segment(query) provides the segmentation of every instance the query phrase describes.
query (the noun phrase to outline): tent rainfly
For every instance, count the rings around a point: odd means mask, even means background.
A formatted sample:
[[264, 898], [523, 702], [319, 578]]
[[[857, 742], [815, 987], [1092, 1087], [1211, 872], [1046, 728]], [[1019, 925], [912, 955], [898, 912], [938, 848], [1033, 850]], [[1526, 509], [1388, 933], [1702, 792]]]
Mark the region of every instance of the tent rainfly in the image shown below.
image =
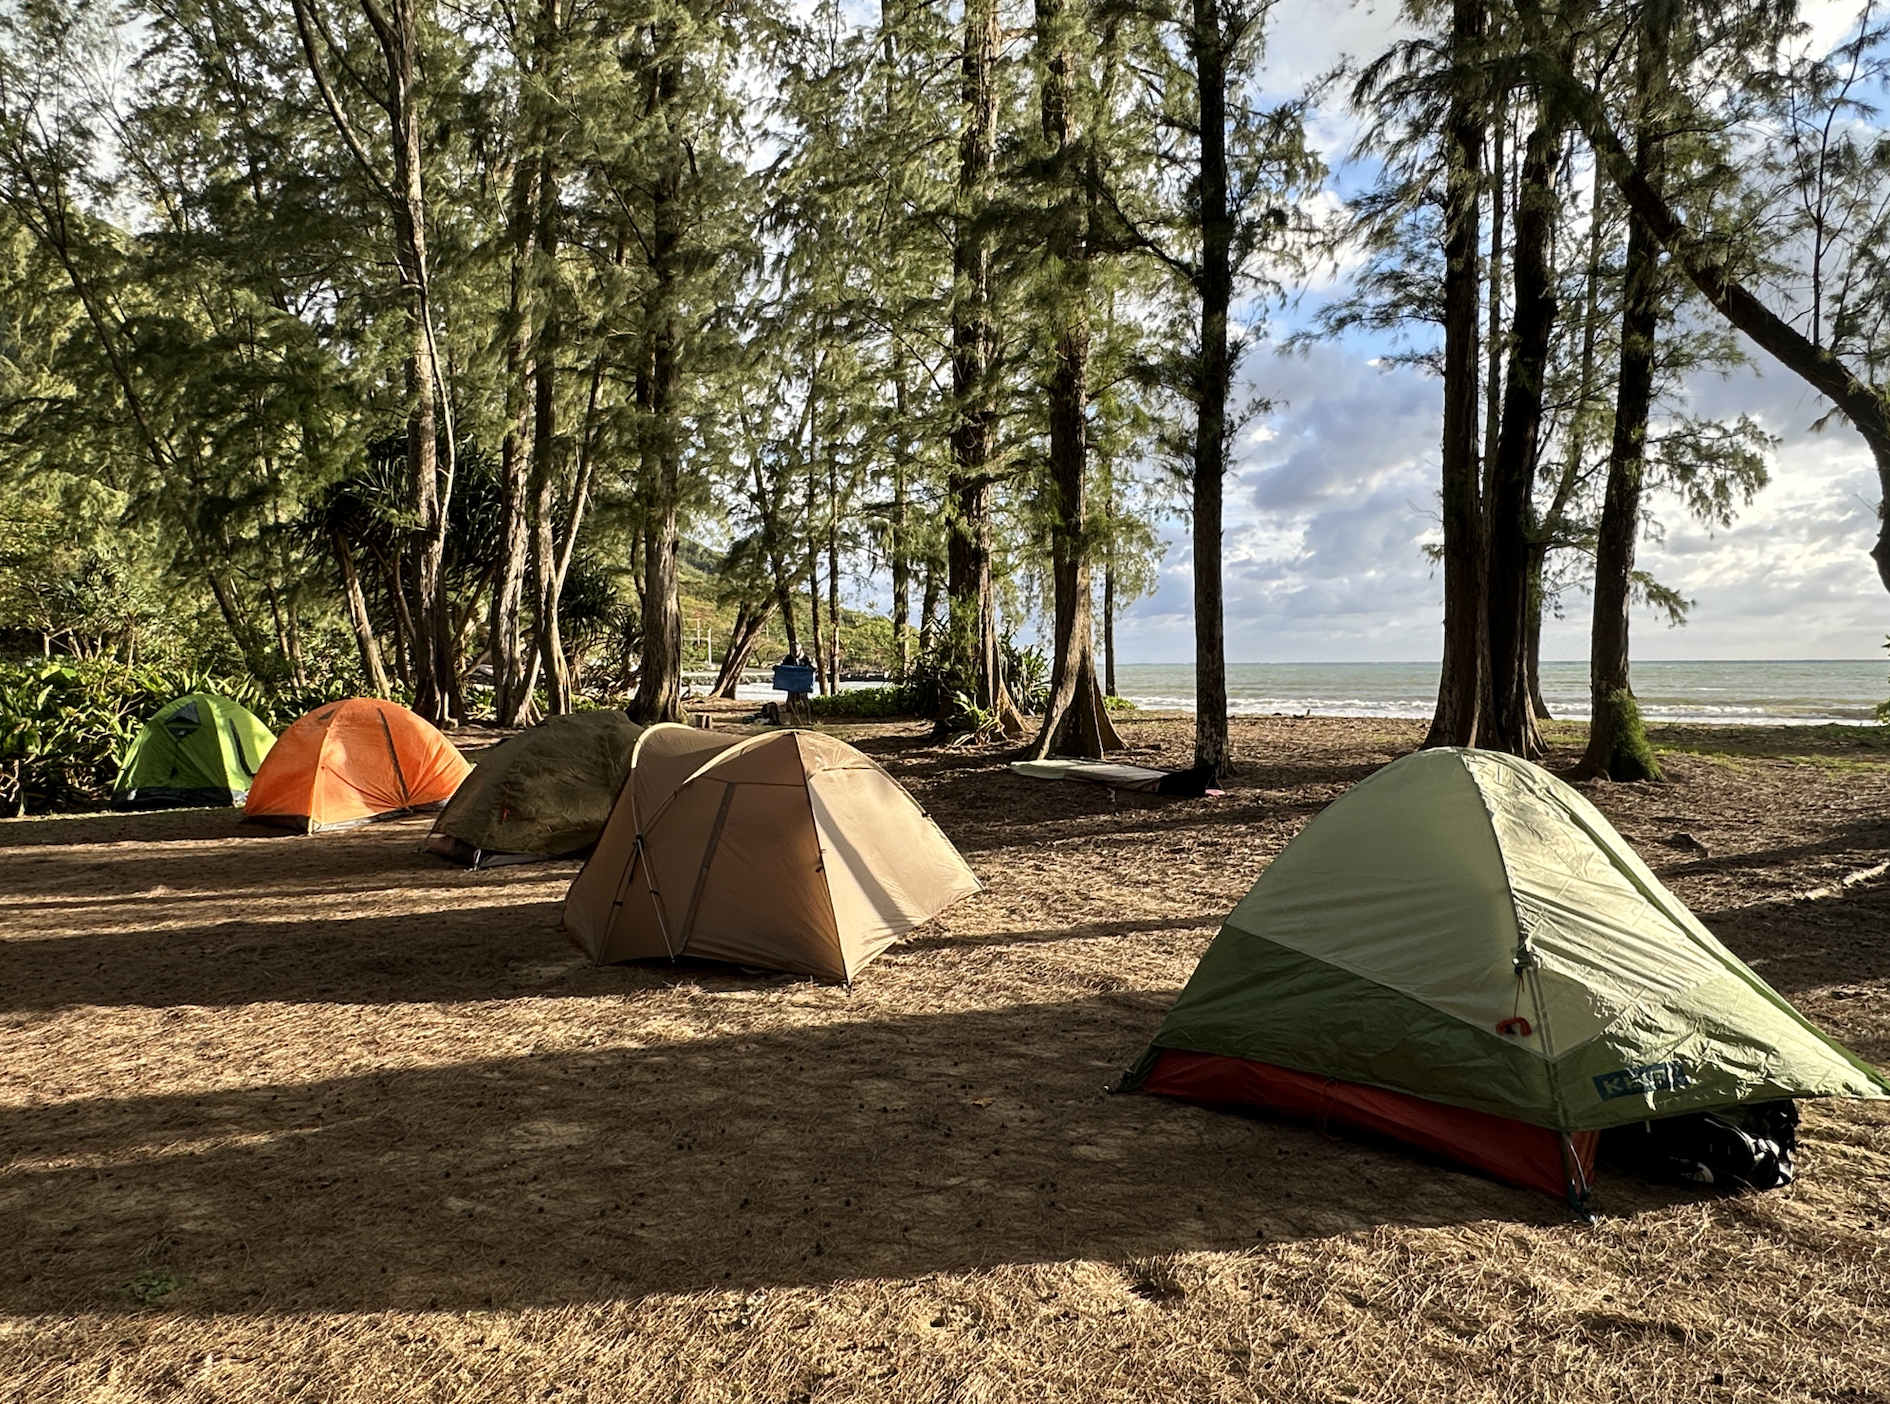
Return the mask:
[[325, 704], [297, 720], [283, 733], [257, 773], [245, 804], [245, 818], [316, 832], [440, 808], [472, 769], [449, 740], [430, 724], [400, 705], [379, 698], [356, 698]]
[[1890, 1089], [1875, 1071], [1822, 1034], [1708, 932], [1581, 794], [1525, 760], [1482, 750], [1430, 749], [1383, 768], [1325, 809], [1281, 852], [1226, 921], [1151, 1044], [1121, 1085], [1209, 1104], [1251, 1107], [1404, 1141], [1509, 1181], [1586, 1204], [1598, 1132], [1692, 1112], [1718, 1112], [1804, 1097], [1884, 1098]]
[[195, 692], [170, 701], [147, 722], [130, 745], [114, 787], [112, 806], [123, 810], [238, 805], [243, 804], [255, 775], [276, 738], [260, 720], [234, 700]]
[[872, 760], [844, 742], [812, 731], [779, 731], [744, 739], [665, 723], [647, 729], [635, 744], [630, 772], [593, 854], [567, 893], [563, 923], [576, 942], [598, 962], [687, 955], [847, 981], [901, 935], [980, 887], [961, 857], [909, 794]]
[[476, 868], [586, 853], [595, 844], [628, 773], [633, 745], [643, 729], [620, 710], [608, 709], [553, 716], [479, 754], [472, 771], [440, 813], [425, 848]]

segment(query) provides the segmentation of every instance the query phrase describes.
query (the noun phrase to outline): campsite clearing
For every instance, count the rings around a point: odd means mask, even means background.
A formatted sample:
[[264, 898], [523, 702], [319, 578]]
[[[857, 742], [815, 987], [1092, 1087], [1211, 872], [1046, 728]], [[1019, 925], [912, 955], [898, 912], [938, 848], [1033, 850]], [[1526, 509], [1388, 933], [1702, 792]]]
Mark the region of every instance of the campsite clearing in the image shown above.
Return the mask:
[[[82, 816], [0, 823], [0, 1224], [0, 1401], [140, 1399], [504, 1400], [1515, 1399], [1864, 1400], [1890, 1397], [1890, 1111], [1879, 1104], [1809, 1104], [1798, 1184], [1729, 1199], [1605, 1178], [1592, 1230], [1540, 1196], [1315, 1131], [1103, 1091], [1147, 1042], [1225, 914], [1312, 813], [1420, 739], [1418, 722], [1269, 718], [1235, 722], [1239, 768], [1222, 800], [1169, 799], [1013, 777], [995, 753], [930, 747], [916, 725], [842, 729], [916, 794], [987, 886], [880, 957], [851, 989], [693, 964], [593, 968], [556, 929], [570, 862], [468, 872], [416, 852], [430, 820], [413, 818], [308, 839], [238, 824], [234, 811]], [[1809, 729], [1760, 735], [1657, 729], [1674, 784], [1583, 787], [1668, 885], [1784, 996], [1865, 1059], [1890, 1065], [1890, 873], [1846, 883], [1890, 855], [1890, 767], [1848, 765], [1858, 738]], [[1187, 721], [1127, 722], [1131, 764], [1185, 764]]]

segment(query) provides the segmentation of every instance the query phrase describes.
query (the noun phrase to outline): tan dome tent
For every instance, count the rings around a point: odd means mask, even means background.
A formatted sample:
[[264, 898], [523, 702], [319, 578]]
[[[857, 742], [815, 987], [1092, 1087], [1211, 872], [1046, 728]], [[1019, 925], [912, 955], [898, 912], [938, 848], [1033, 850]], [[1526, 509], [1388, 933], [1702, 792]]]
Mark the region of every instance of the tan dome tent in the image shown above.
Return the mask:
[[873, 761], [846, 743], [815, 732], [785, 731], [743, 738], [673, 725], [658, 725], [638, 738], [629, 775], [592, 856], [569, 889], [563, 914], [566, 931], [598, 962], [687, 955], [847, 981], [901, 935], [980, 886], [958, 853], [907, 792]]
[[598, 838], [628, 774], [633, 746], [642, 729], [619, 710], [594, 710], [552, 717], [476, 755], [474, 768], [443, 809], [424, 848], [476, 868], [578, 855], [587, 852]]

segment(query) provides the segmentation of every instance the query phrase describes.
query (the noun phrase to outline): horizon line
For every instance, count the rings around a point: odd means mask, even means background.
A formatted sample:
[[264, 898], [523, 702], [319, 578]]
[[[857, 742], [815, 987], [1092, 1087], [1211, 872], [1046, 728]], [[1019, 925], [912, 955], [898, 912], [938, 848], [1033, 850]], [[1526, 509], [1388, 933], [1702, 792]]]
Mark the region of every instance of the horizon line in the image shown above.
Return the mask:
[[[1890, 668], [1890, 658], [1860, 657], [1821, 657], [1817, 658], [1657, 658], [1633, 660], [1631, 665], [1664, 663], [1693, 664], [1747, 663], [1788, 664], [1853, 662], [1881, 663]], [[1228, 660], [1225, 666], [1409, 666], [1441, 667], [1441, 659], [1328, 659], [1324, 660]], [[1176, 661], [1126, 660], [1119, 659], [1116, 666], [1194, 667], [1194, 660]], [[1587, 664], [1590, 660], [1583, 658], [1539, 659], [1542, 664]]]

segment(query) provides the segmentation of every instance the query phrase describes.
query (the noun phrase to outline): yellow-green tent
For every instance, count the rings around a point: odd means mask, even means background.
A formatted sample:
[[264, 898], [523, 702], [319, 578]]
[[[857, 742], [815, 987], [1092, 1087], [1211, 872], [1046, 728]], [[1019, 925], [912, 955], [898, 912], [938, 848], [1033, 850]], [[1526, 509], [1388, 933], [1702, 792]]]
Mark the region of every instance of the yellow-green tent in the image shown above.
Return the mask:
[[174, 699], [159, 710], [139, 732], [125, 755], [113, 792], [112, 806], [121, 810], [240, 805], [245, 801], [253, 776], [275, 741], [274, 735], [259, 719], [235, 701], [211, 694], [195, 693]]

